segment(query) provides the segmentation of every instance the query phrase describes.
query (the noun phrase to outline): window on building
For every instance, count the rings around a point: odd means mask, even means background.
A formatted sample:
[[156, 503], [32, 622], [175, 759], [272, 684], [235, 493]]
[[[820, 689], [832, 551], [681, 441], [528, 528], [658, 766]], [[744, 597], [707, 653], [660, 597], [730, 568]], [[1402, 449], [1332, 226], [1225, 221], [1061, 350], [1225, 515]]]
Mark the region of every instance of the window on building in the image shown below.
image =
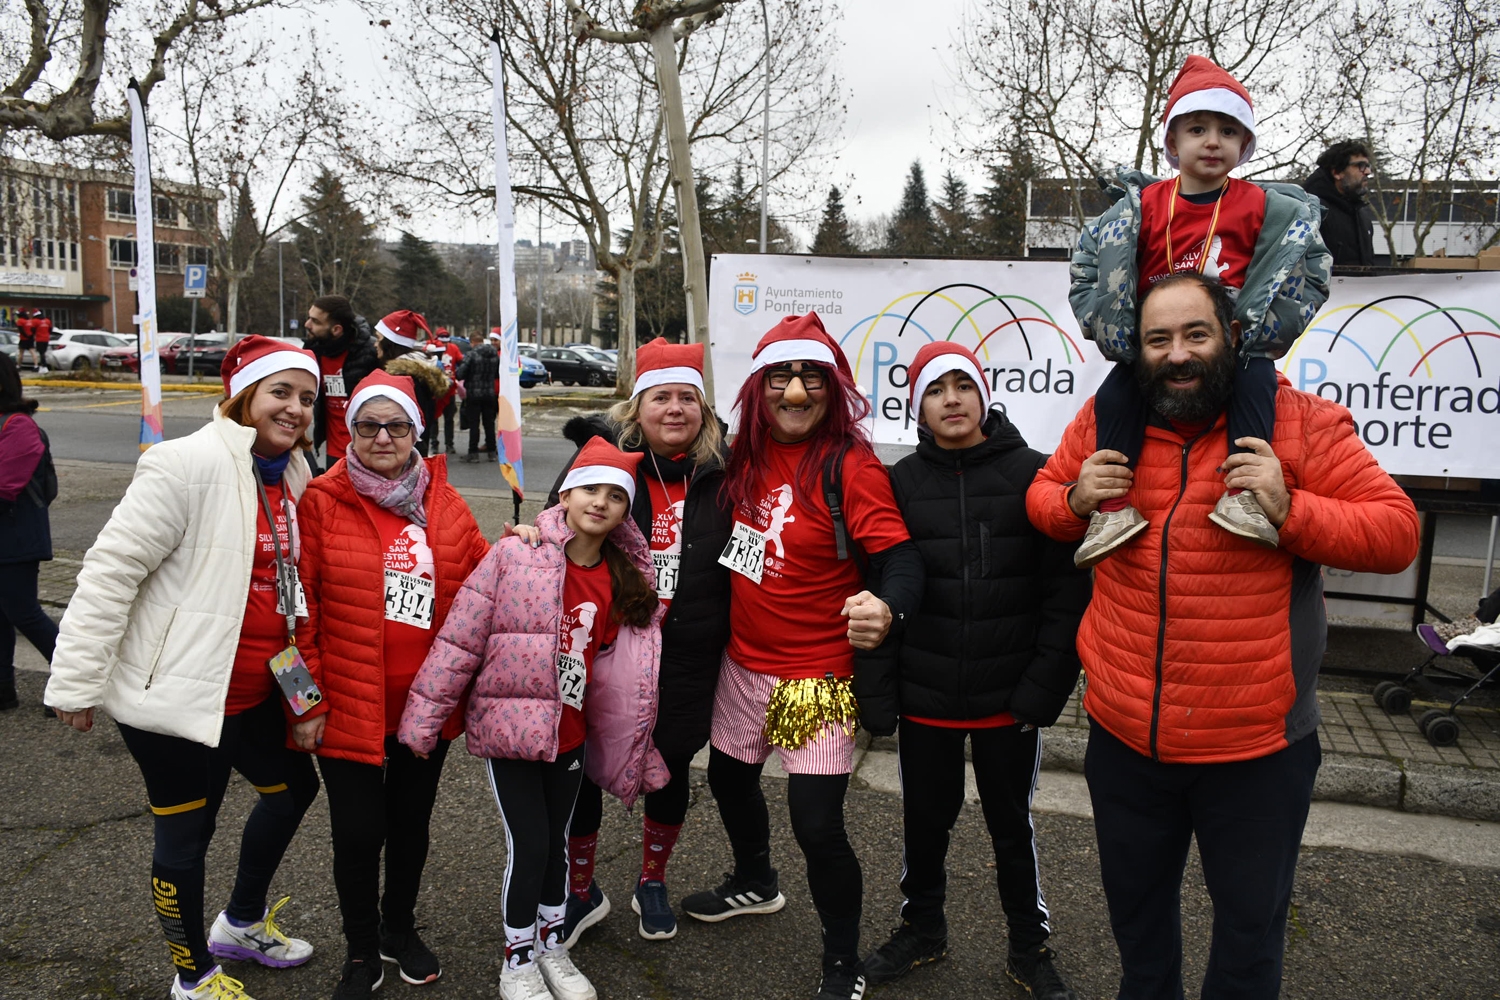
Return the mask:
[[111, 188], [106, 191], [106, 215], [111, 218], [134, 220], [135, 216], [134, 193], [128, 189]]
[[185, 263], [212, 266], [213, 262], [213, 254], [211, 248], [199, 245], [185, 245], [183, 249], [185, 257]]
[[154, 221], [160, 224], [174, 227], [178, 225], [177, 211], [175, 203], [172, 198], [162, 195], [155, 195], [153, 202]]
[[197, 228], [205, 228], [213, 221], [209, 203], [197, 200], [186, 202], [183, 206], [184, 213], [190, 225]]
[[109, 238], [109, 264], [111, 268], [126, 269], [137, 266], [138, 261], [138, 250], [136, 241], [117, 238]]
[[157, 243], [155, 247], [157, 270], [172, 271], [180, 270], [181, 264], [181, 249], [177, 244], [167, 243]]

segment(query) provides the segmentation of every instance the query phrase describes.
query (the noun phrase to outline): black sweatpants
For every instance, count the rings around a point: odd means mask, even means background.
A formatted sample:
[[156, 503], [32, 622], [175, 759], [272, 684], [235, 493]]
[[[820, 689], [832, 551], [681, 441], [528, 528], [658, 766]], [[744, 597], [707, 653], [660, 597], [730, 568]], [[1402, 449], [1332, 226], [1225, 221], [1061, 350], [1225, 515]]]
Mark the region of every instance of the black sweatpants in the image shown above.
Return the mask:
[[454, 451], [454, 437], [456, 412], [463, 402], [455, 397], [449, 403], [442, 416], [444, 438], [446, 449], [449, 453]]
[[235, 883], [226, 911], [234, 919], [253, 922], [263, 918], [270, 881], [320, 785], [309, 756], [287, 748], [281, 694], [277, 692], [252, 709], [225, 718], [218, 747], [211, 748], [184, 738], [153, 733], [120, 723], [118, 729], [144, 777], [154, 818], [152, 898], [174, 962], [185, 980], [195, 980], [216, 964], [208, 953], [204, 917], [205, 860], [231, 770], [239, 772], [261, 795], [244, 826]]
[[1214, 909], [1212, 940], [1201, 995], [1204, 1000], [1269, 1000], [1280, 994], [1286, 921], [1300, 845], [1321, 753], [1316, 732], [1269, 756], [1223, 764], [1171, 764], [1152, 761], [1093, 722], [1084, 765], [1093, 805], [1103, 884], [1123, 970], [1119, 994], [1120, 1000], [1179, 1000], [1183, 999], [1180, 890], [1190, 842], [1196, 835], [1205, 881]]
[[566, 902], [568, 887], [567, 841], [570, 821], [583, 773], [585, 745], [558, 755], [554, 762], [495, 759], [487, 760], [492, 788], [506, 833], [507, 857], [503, 886], [503, 915], [508, 926], [523, 927], [535, 922], [539, 905], [560, 906]]
[[[822, 922], [824, 938], [824, 962], [858, 960], [859, 921], [862, 911], [862, 869], [846, 833], [843, 808], [850, 775], [788, 775], [788, 807], [794, 835], [806, 859], [810, 894]], [[734, 853], [736, 874], [760, 881], [768, 880], [770, 871], [769, 812], [760, 784], [763, 764], [747, 764], [712, 746], [708, 770], [708, 780]]]
[[[426, 760], [419, 758], [393, 736], [386, 736], [384, 766], [320, 756], [319, 764], [327, 790], [334, 857], [333, 870], [349, 957], [372, 959], [378, 954], [382, 922], [388, 933], [404, 933], [415, 929], [415, 907], [429, 848], [429, 824], [449, 741], [440, 740]], [[380, 872], [382, 849], [385, 862], [385, 889], [381, 894]]]
[[50, 664], [59, 628], [41, 607], [38, 598], [39, 561], [30, 561], [0, 564], [0, 695], [14, 689], [14, 652], [17, 631], [24, 636]]
[[[1096, 450], [1112, 449], [1127, 455], [1129, 467], [1133, 469], [1144, 445], [1149, 406], [1137, 382], [1132, 363], [1116, 362], [1111, 368], [1095, 396], [1096, 432]], [[1241, 437], [1257, 437], [1269, 442], [1273, 439], [1275, 416], [1275, 398], [1278, 388], [1275, 364], [1270, 358], [1255, 357], [1235, 362], [1233, 390], [1227, 409], [1227, 434], [1230, 454], [1249, 451], [1233, 443]]]
[[[648, 793], [643, 797], [645, 817], [653, 822], [670, 826], [679, 826], [684, 822], [690, 799], [690, 771], [692, 755], [685, 755], [680, 757], [664, 758], [670, 777], [668, 784], [657, 791]], [[602, 790], [585, 776], [581, 783], [568, 835], [576, 837], [597, 833], [602, 822], [603, 796]]]
[[493, 453], [496, 448], [495, 428], [498, 411], [498, 398], [492, 396], [484, 398], [468, 398], [464, 404], [470, 408], [467, 417], [469, 428], [469, 438], [468, 455], [477, 455], [480, 450], [480, 437], [482, 428], [486, 453]]
[[900, 723], [898, 758], [901, 773], [904, 829], [902, 918], [932, 935], [947, 933], [944, 912], [946, 881], [945, 860], [952, 830], [964, 802], [964, 738], [971, 740], [973, 766], [983, 811], [994, 849], [998, 892], [1007, 920], [1011, 950], [1027, 952], [1046, 942], [1050, 934], [1049, 913], [1041, 890], [1030, 810], [1040, 762], [1041, 732], [1017, 725], [995, 728], [961, 729], [925, 725], [903, 718]]

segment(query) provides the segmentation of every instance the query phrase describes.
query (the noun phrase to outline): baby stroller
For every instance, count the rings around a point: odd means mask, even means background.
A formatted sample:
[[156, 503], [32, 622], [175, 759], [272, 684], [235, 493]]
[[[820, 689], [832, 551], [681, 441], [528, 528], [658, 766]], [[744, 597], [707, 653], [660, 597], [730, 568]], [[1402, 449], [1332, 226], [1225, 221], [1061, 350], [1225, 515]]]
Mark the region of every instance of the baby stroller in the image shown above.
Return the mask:
[[[1454, 713], [1474, 692], [1500, 675], [1500, 629], [1494, 625], [1500, 606], [1500, 589], [1482, 601], [1475, 617], [1436, 626], [1424, 623], [1416, 627], [1416, 632], [1431, 651], [1430, 655], [1399, 682], [1388, 681], [1378, 684], [1374, 691], [1375, 700], [1385, 712], [1392, 715], [1408, 713], [1412, 700], [1410, 686], [1420, 678], [1433, 675], [1473, 682], [1445, 709], [1429, 709], [1417, 719], [1418, 728], [1434, 747], [1452, 746], [1458, 742], [1460, 728]], [[1468, 659], [1480, 676], [1473, 680], [1473, 673], [1450, 665], [1457, 659]]]

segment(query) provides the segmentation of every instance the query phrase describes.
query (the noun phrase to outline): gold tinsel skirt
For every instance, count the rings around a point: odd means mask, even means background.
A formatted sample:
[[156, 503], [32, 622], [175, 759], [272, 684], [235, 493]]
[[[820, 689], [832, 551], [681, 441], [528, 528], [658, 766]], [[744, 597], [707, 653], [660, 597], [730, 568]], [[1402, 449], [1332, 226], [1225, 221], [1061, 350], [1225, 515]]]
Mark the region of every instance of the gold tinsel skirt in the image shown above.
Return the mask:
[[828, 726], [840, 728], [851, 738], [858, 730], [859, 712], [852, 690], [852, 679], [827, 676], [820, 678], [779, 679], [767, 703], [764, 728], [765, 739], [771, 745], [788, 749], [800, 749], [814, 739]]

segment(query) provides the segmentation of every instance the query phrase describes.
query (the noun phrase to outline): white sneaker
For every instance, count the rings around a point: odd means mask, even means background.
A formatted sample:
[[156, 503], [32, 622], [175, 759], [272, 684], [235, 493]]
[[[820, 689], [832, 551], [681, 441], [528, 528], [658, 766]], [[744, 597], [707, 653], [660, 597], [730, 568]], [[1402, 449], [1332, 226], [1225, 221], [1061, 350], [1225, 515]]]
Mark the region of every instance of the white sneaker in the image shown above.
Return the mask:
[[244, 928], [233, 926], [224, 911], [220, 913], [212, 926], [208, 938], [208, 950], [216, 959], [252, 961], [273, 968], [288, 968], [308, 962], [313, 953], [313, 946], [306, 941], [289, 937], [277, 925], [276, 916], [291, 899], [284, 896], [267, 910], [261, 921]]
[[567, 950], [559, 949], [540, 953], [536, 961], [547, 986], [555, 1000], [597, 1000], [597, 993], [587, 978], [574, 965]]
[[170, 995], [171, 1000], [253, 1000], [245, 990], [243, 983], [226, 975], [219, 966], [214, 966], [193, 989], [184, 988], [180, 977], [174, 980]]
[[501, 973], [499, 989], [501, 1000], [555, 1000], [546, 983], [537, 963], [533, 962], [519, 969], [503, 968]]

